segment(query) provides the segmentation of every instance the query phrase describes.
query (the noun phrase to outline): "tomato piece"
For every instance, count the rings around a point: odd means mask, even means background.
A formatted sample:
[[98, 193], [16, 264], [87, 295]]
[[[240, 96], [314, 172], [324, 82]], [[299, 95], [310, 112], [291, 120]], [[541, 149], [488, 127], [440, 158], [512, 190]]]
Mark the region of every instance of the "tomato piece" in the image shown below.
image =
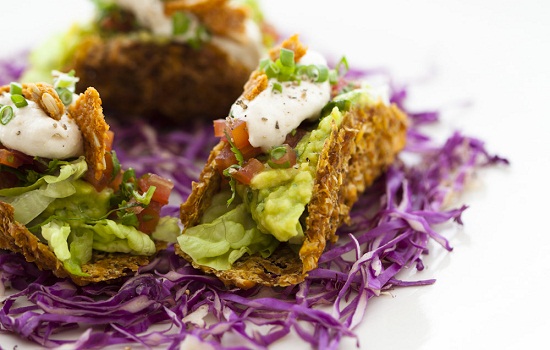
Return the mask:
[[235, 146], [241, 151], [251, 146], [249, 140], [249, 135], [247, 126], [246, 122], [240, 119], [236, 119], [231, 126], [231, 134], [232, 140]]
[[153, 232], [157, 226], [160, 219], [160, 210], [163, 205], [155, 201], [151, 201], [149, 205], [136, 215], [139, 222], [138, 230], [143, 232], [149, 234]]
[[155, 174], [148, 173], [140, 177], [138, 181], [138, 185], [141, 191], [145, 192], [152, 186], [156, 187], [152, 197], [152, 201], [158, 202], [162, 205], [168, 204], [169, 200], [170, 194], [175, 184], [170, 180]]
[[256, 157], [261, 154], [263, 153], [262, 149], [258, 147], [253, 147], [253, 146], [249, 144], [250, 145], [242, 149], [240, 149], [241, 153], [243, 156], [244, 160], [248, 160], [248, 159]]
[[241, 168], [231, 172], [231, 176], [236, 180], [244, 184], [249, 184], [254, 176], [260, 172], [264, 170], [264, 165], [260, 161], [255, 158], [252, 158], [245, 162], [245, 163]]
[[279, 146], [271, 150], [270, 154], [270, 158], [267, 163], [273, 168], [290, 168], [296, 164], [296, 152], [291, 146], [287, 144], [283, 144], [282, 146]]
[[2, 164], [12, 168], [17, 168], [25, 164], [33, 164], [33, 158], [18, 151], [5, 149], [6, 148], [0, 148], [0, 164]]
[[218, 119], [213, 121], [214, 129], [214, 136], [217, 137], [221, 138], [225, 138], [225, 134], [228, 129], [226, 119]]
[[247, 125], [245, 121], [241, 120], [236, 120], [231, 126], [231, 135], [232, 141], [235, 146], [242, 154], [244, 159], [246, 160], [257, 156], [263, 152], [261, 148], [252, 146], [249, 141], [249, 135]]

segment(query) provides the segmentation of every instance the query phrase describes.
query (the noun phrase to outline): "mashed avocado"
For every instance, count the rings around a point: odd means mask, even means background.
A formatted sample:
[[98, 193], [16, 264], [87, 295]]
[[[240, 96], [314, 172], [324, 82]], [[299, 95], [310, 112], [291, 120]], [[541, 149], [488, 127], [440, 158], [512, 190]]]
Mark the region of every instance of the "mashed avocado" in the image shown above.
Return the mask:
[[317, 128], [305, 135], [297, 145], [296, 150], [298, 155], [297, 166], [289, 169], [270, 169], [256, 175], [251, 182], [249, 192], [244, 198], [254, 219], [262, 232], [273, 235], [281, 242], [301, 243], [303, 239], [303, 231], [300, 219], [304, 212], [307, 205], [311, 199], [318, 161], [325, 142], [331, 132], [333, 123], [340, 125], [342, 118], [342, 113], [335, 107], [331, 114], [321, 120]]

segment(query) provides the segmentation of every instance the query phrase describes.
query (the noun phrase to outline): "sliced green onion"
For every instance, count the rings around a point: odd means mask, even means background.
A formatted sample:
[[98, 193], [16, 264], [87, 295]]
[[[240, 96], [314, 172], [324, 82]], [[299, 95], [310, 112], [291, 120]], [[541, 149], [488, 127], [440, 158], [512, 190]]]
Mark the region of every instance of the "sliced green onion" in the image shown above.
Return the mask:
[[181, 12], [175, 12], [172, 17], [173, 31], [173, 35], [181, 35], [186, 33], [189, 29], [189, 28], [191, 21], [190, 19], [185, 13]]
[[307, 76], [315, 80], [317, 80], [319, 76], [319, 70], [317, 66], [315, 65], [310, 65], [308, 66], [307, 67]]
[[331, 85], [333, 85], [337, 83], [339, 78], [338, 74], [336, 70], [332, 69], [329, 73], [329, 81]]
[[13, 119], [14, 115], [13, 109], [11, 106], [7, 105], [2, 105], [0, 108], [0, 121], [2, 125], [6, 125]]
[[295, 55], [294, 51], [287, 49], [283, 48], [282, 47], [280, 51], [280, 55], [279, 59], [283, 66], [289, 67], [293, 67], [295, 64], [294, 59]]
[[282, 85], [279, 83], [274, 83], [272, 89], [272, 91], [280, 93], [282, 93]]
[[268, 78], [276, 78], [278, 75], [280, 71], [280, 69], [276, 64], [275, 62], [270, 62], [267, 67], [266, 66], [265, 72]]
[[307, 76], [308, 68], [308, 66], [304, 65], [298, 65], [296, 71], [296, 75], [301, 77], [306, 76]]
[[51, 72], [54, 77], [54, 84], [53, 84], [55, 89], [61, 88], [65, 88], [74, 93], [76, 84], [79, 80], [79, 78], [75, 76], [75, 72], [76, 71], [72, 70], [67, 73], [65, 73], [58, 71], [55, 70]]
[[293, 80], [295, 79], [294, 74], [295, 68], [293, 67], [280, 66], [280, 71], [277, 78], [280, 81], [288, 81]]
[[10, 85], [10, 94], [14, 95], [22, 95], [22, 85], [16, 82], [11, 82]]
[[328, 79], [329, 73], [328, 67], [319, 65], [317, 66], [318, 70], [318, 76], [316, 80], [316, 82], [320, 82], [320, 83], [324, 82]]
[[27, 106], [28, 104], [27, 100], [21, 95], [11, 95], [11, 99], [15, 105], [16, 107], [21, 108]]
[[133, 196], [136, 200], [138, 202], [144, 205], [149, 205], [149, 204], [156, 189], [156, 186], [150, 186], [147, 191], [142, 194], [134, 190], [133, 192]]
[[349, 64], [346, 57], [344, 56], [343, 56], [338, 63], [335, 68], [335, 69], [339, 76], [344, 76], [349, 70]]
[[259, 66], [259, 70], [261, 71], [265, 71], [266, 67], [270, 64], [271, 60], [269, 58], [265, 58], [265, 59], [260, 60]]
[[73, 92], [66, 88], [57, 88], [55, 89], [62, 102], [65, 106], [67, 106], [71, 104], [73, 99]]

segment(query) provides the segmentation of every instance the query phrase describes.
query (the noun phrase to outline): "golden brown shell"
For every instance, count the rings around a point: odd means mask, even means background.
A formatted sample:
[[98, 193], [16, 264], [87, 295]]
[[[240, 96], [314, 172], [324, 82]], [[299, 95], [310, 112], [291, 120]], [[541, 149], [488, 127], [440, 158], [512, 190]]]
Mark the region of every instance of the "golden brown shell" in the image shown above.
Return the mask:
[[[389, 106], [380, 103], [364, 108], [355, 107], [345, 113], [340, 127], [333, 124], [331, 133], [325, 144], [319, 159], [313, 191], [313, 196], [307, 208], [308, 213], [305, 230], [305, 240], [298, 254], [291, 250], [286, 243], [282, 243], [273, 255], [267, 258], [256, 255], [252, 256], [245, 255], [234, 264], [230, 270], [220, 271], [194, 263], [176, 244], [176, 252], [188, 260], [196, 267], [208, 273], [214, 274], [226, 284], [246, 289], [258, 284], [270, 286], [287, 286], [302, 282], [310, 271], [317, 267], [318, 260], [325, 248], [327, 241], [337, 241], [336, 230], [349, 219], [349, 212], [361, 193], [393, 162], [397, 153], [405, 146], [407, 123], [406, 115], [395, 106]], [[223, 179], [215, 169], [214, 160], [223, 147], [223, 141], [213, 149], [197, 183], [193, 184], [192, 192], [186, 202], [181, 205], [180, 215], [185, 228], [198, 224], [201, 216], [211, 203], [212, 196], [219, 191]]]

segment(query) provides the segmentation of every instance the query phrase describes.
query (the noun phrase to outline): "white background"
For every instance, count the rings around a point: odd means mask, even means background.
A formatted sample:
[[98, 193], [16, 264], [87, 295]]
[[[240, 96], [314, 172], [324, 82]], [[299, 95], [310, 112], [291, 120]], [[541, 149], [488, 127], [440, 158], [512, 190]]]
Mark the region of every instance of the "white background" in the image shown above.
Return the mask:
[[[441, 139], [454, 129], [485, 140], [488, 148], [511, 161], [510, 168], [493, 168], [478, 172], [462, 200], [471, 206], [463, 215], [464, 229], [448, 231], [455, 250], [450, 253], [434, 245], [422, 274], [410, 274], [411, 278], [437, 278], [436, 284], [428, 287], [400, 289], [370, 302], [365, 320], [357, 329], [363, 349], [545, 349], [550, 323], [550, 227], [549, 183], [550, 161], [550, 39], [550, 2], [545, 0], [509, 1], [458, 0], [314, 1], [265, 0], [261, 3], [269, 19], [287, 34], [298, 32], [310, 47], [337, 57], [345, 54], [353, 66], [390, 68], [398, 81], [416, 82], [411, 94], [415, 106], [444, 109], [442, 125], [432, 131]], [[3, 35], [0, 57], [43, 41], [50, 33], [63, 29], [72, 21], [89, 15], [90, 3], [84, 0], [45, 1], [41, 0], [2, 1]], [[19, 348], [29, 348], [28, 343], [0, 334], [0, 343], [6, 350], [19, 343]], [[293, 343], [292, 338], [275, 347], [282, 349]], [[341, 348], [351, 348], [351, 342]]]

